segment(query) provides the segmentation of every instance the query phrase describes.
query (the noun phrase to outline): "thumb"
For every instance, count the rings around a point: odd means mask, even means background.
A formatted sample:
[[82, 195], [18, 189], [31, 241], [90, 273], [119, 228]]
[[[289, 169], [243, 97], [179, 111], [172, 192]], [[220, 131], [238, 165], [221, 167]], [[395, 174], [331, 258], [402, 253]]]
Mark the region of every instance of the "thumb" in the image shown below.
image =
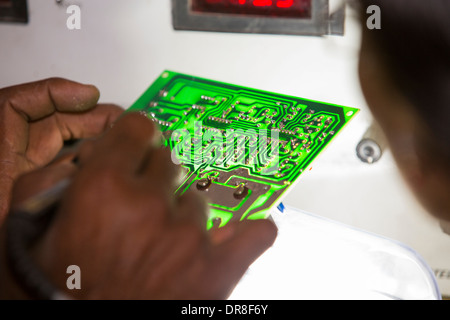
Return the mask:
[[277, 235], [277, 228], [273, 222], [269, 220], [245, 220], [243, 221], [230, 223], [226, 226], [222, 228], [213, 230], [211, 236], [214, 247], [213, 252], [213, 261], [211, 270], [215, 276], [214, 279], [219, 279], [216, 284], [220, 288], [225, 288], [228, 283], [228, 295], [251, 264], [274, 243]]

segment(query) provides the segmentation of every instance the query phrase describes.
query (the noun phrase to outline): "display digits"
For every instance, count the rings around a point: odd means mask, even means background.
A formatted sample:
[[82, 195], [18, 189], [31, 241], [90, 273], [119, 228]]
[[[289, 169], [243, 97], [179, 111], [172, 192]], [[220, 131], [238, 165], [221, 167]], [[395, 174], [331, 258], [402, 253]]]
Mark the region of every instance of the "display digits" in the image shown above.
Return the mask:
[[245, 16], [261, 16], [269, 18], [307, 18], [311, 17], [312, 7], [312, 0], [191, 0], [191, 8], [193, 12], [212, 13], [231, 14]]
[[278, 0], [276, 5], [278, 6], [276, 7], [283, 8], [289, 8], [294, 4], [294, 0]]
[[253, 6], [261, 7], [268, 6], [272, 6], [272, 0], [254, 0], [253, 2]]
[[249, 4], [249, 3], [256, 7], [269, 7], [273, 5], [275, 3], [276, 7], [281, 8], [289, 8], [293, 6], [294, 2], [294, 0], [273, 0], [275, 1], [269, 0], [207, 0], [208, 5], [209, 4], [221, 4], [225, 3], [243, 5]]

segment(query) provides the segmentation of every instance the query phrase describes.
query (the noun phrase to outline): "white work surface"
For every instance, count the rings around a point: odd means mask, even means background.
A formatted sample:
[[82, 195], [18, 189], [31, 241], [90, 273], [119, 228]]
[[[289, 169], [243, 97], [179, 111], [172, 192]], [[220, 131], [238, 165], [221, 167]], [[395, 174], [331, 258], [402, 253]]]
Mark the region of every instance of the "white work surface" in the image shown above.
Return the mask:
[[[284, 200], [287, 205], [399, 240], [417, 250], [433, 268], [450, 269], [450, 237], [441, 232], [437, 222], [430, 218], [416, 202], [405, 186], [388, 151], [377, 164], [366, 165], [356, 157], [355, 147], [370, 124], [371, 118], [359, 86], [357, 72], [360, 30], [357, 18], [351, 13], [347, 18], [345, 36], [313, 37], [174, 31], [171, 24], [170, 0], [93, 0], [63, 1], [61, 6], [50, 0], [29, 0], [29, 25], [0, 24], [0, 87], [56, 76], [97, 85], [101, 92], [101, 102], [113, 102], [127, 109], [165, 69], [269, 91], [358, 108], [362, 110], [314, 163], [313, 170], [301, 176], [301, 180]], [[69, 4], [76, 4], [81, 6], [81, 30], [69, 30], [66, 26], [67, 14], [66, 9]], [[450, 295], [450, 278], [439, 280], [440, 287]]]

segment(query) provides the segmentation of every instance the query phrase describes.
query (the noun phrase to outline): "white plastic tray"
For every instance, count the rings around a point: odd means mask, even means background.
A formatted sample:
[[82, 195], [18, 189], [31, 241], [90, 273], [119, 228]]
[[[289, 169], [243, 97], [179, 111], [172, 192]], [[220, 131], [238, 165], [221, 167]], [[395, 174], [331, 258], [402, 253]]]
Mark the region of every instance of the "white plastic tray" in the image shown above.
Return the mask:
[[414, 250], [396, 241], [388, 239], [295, 209], [286, 206], [282, 212], [278, 209], [273, 212], [272, 216], [279, 229], [278, 237], [274, 245], [251, 266], [231, 295], [229, 300], [240, 299], [326, 299], [383, 300], [387, 299], [418, 300], [440, 300], [441, 295], [433, 273], [430, 268]]

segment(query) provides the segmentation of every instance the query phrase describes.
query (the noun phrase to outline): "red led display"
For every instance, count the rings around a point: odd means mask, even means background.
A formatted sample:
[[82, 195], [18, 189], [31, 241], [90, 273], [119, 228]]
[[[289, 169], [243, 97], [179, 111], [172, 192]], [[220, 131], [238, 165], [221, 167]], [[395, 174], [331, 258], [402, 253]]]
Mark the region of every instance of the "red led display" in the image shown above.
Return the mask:
[[312, 0], [192, 0], [192, 11], [204, 13], [216, 13], [240, 15], [254, 15], [267, 17], [298, 18], [311, 18], [311, 4]]

